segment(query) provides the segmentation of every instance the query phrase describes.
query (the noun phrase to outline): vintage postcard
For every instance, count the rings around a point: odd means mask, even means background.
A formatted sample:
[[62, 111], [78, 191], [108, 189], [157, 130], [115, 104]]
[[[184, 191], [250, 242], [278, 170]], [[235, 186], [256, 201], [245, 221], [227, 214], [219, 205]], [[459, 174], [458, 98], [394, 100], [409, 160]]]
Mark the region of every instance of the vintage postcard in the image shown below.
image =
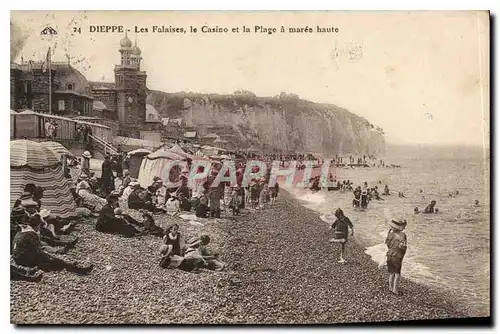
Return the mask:
[[11, 11], [10, 66], [10, 254], [11, 322], [15, 324], [324, 324], [446, 320], [450, 324], [471, 321], [490, 324], [490, 19], [488, 11], [365, 12], [317, 11], [304, 12], [63, 11]]

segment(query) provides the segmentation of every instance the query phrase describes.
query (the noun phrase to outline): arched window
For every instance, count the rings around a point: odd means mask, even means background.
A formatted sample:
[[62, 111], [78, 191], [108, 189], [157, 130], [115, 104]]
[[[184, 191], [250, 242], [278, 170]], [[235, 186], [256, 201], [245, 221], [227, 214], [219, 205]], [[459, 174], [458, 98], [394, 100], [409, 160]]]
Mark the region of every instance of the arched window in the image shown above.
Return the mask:
[[67, 86], [67, 90], [73, 90], [74, 89], [74, 85], [72, 83], [68, 83]]

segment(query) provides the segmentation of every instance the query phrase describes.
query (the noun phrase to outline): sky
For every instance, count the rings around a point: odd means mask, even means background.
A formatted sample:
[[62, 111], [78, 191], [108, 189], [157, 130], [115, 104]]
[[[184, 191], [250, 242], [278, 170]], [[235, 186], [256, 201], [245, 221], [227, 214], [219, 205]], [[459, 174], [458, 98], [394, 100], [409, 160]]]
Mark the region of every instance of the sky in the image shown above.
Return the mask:
[[[136, 39], [143, 55], [142, 69], [147, 71], [147, 88], [169, 92], [187, 91], [206, 93], [231, 93], [240, 89], [250, 90], [259, 96], [273, 96], [281, 92], [294, 93], [307, 100], [337, 104], [383, 128], [388, 142], [405, 144], [418, 143], [437, 145], [489, 145], [489, 20], [486, 12], [208, 12], [119, 12], [13, 12], [10, 20], [15, 26], [11, 34], [11, 61], [42, 60], [50, 45], [53, 50], [53, 61], [67, 61], [67, 54], [72, 65], [93, 81], [114, 81], [114, 65], [119, 63], [119, 43], [124, 34], [117, 32], [91, 33], [89, 27], [99, 25], [121, 25], [130, 30], [128, 34], [132, 41]], [[185, 34], [151, 31], [154, 25], [187, 29]], [[228, 33], [200, 33], [202, 26], [228, 28]], [[41, 38], [40, 31], [47, 26], [53, 27], [59, 34]], [[317, 26], [339, 28], [337, 33], [316, 33]], [[287, 29], [307, 27], [313, 28], [313, 33], [289, 33]], [[278, 29], [272, 34], [254, 32], [255, 26]], [[147, 33], [133, 33], [136, 27], [149, 29]], [[242, 33], [242, 26], [250, 27], [251, 33]], [[197, 28], [197, 33], [190, 33], [190, 26]], [[237, 26], [240, 32], [231, 32]], [[286, 33], [279, 32], [282, 25]]]

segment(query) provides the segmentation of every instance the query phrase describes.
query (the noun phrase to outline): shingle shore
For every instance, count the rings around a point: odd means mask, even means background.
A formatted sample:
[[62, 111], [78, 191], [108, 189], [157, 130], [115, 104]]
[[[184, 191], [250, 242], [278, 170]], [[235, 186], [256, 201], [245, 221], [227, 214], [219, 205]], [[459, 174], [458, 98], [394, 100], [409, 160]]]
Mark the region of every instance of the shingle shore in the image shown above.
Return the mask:
[[337, 263], [338, 251], [328, 241], [332, 236], [316, 213], [300, 206], [296, 200], [283, 191], [275, 207], [260, 211], [253, 211], [236, 218], [203, 221], [203, 227], [184, 220], [162, 216], [154, 217], [159, 224], [165, 226], [177, 221], [188, 238], [207, 233], [212, 237], [213, 246], [220, 251], [222, 260], [229, 265], [227, 272], [204, 271], [198, 274], [162, 269], [158, 266], [160, 239], [149, 236], [131, 239], [96, 232], [90, 222], [80, 225], [81, 240], [68, 257], [91, 260], [96, 266], [90, 276], [77, 276], [66, 271], [46, 273], [41, 283], [11, 282], [11, 322], [20, 324], [33, 323], [109, 324], [138, 323], [264, 323], [271, 324], [361, 322], [465, 317], [474, 315], [449, 295], [404, 279], [401, 283], [401, 296], [395, 296], [387, 291], [387, 274], [376, 265], [352, 237], [347, 247], [347, 264]]

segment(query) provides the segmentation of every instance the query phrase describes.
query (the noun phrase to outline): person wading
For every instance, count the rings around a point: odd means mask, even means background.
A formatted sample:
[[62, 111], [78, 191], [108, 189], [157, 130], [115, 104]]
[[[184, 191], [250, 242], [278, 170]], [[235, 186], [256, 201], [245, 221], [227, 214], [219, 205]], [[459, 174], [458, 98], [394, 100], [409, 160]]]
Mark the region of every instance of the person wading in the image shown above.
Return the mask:
[[351, 237], [354, 233], [354, 228], [352, 223], [349, 218], [345, 216], [342, 210], [339, 207], [335, 212], [335, 217], [337, 218], [330, 228], [334, 230], [334, 238], [329, 241], [332, 242], [340, 243], [341, 247], [340, 258], [338, 262], [342, 263], [346, 262], [345, 257], [345, 246], [348, 240], [348, 236], [349, 228], [351, 229]]
[[403, 231], [408, 223], [403, 219], [393, 219], [387, 223], [391, 228], [388, 233], [385, 243], [388, 247], [387, 256], [387, 265], [389, 276], [389, 289], [392, 293], [397, 294], [399, 285], [402, 262], [407, 249], [407, 239], [406, 235]]

